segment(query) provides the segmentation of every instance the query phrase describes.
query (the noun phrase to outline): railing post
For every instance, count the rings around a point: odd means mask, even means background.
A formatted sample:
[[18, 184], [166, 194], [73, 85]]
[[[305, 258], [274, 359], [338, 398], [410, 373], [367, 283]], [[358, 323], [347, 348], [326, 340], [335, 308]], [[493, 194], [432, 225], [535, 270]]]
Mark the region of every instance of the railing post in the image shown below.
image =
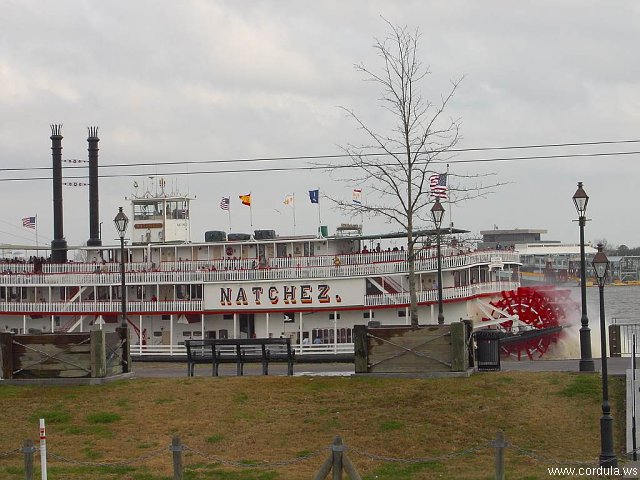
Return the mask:
[[1, 332], [0, 335], [0, 377], [4, 379], [13, 379], [13, 333], [9, 332]]
[[333, 462], [332, 470], [332, 480], [342, 480], [342, 476], [343, 464], [342, 459], [344, 450], [344, 446], [342, 440], [340, 436], [336, 436], [333, 443], [332, 448], [332, 464]]
[[368, 373], [368, 354], [367, 331], [367, 327], [364, 325], [354, 325], [352, 332], [352, 336], [354, 345], [355, 363], [355, 373]]
[[465, 325], [461, 322], [454, 322], [450, 324], [451, 354], [451, 371], [456, 372], [465, 372], [468, 368], [468, 358], [469, 358], [466, 339], [467, 339], [467, 335]]
[[500, 429], [497, 433], [496, 439], [491, 442], [492, 446], [496, 449], [495, 456], [495, 480], [505, 480], [504, 451], [507, 445], [505, 438], [504, 432]]
[[105, 330], [92, 330], [90, 333], [91, 378], [103, 378], [107, 376], [106, 367], [106, 351]]
[[172, 443], [170, 447], [170, 451], [172, 452], [173, 468], [173, 480], [183, 480], [183, 475], [182, 454], [184, 447], [181, 443], [179, 435], [174, 435], [172, 439]]
[[25, 439], [23, 444], [23, 448], [21, 450], [24, 455], [24, 464], [25, 480], [34, 480], [34, 454], [36, 450], [33, 440], [29, 439]]
[[620, 325], [616, 324], [612, 324], [608, 326], [610, 355], [612, 357], [621, 357], [621, 346]]

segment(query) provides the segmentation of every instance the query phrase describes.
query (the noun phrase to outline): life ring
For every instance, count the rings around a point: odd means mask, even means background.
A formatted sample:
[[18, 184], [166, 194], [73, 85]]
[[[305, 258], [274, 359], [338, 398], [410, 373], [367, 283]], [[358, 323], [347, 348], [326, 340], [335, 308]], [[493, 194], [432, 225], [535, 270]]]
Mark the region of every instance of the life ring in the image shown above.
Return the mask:
[[233, 251], [234, 251], [232, 247], [231, 246], [227, 246], [229, 247], [226, 247], [226, 254], [227, 256], [231, 256], [233, 255]]

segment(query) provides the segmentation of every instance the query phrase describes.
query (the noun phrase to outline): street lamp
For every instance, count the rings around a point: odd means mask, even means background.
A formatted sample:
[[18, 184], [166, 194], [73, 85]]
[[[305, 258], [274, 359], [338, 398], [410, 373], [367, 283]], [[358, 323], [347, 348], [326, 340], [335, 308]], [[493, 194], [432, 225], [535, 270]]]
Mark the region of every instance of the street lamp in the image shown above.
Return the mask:
[[606, 255], [603, 251], [603, 245], [598, 243], [598, 251], [593, 259], [592, 264], [599, 288], [601, 350], [602, 366], [601, 370], [602, 378], [602, 415], [600, 420], [601, 440], [601, 444], [600, 465], [606, 467], [617, 467], [617, 459], [614, 452], [613, 437], [613, 420], [608, 395], [607, 347], [605, 317], [604, 296], [604, 287], [609, 267], [609, 262]]
[[122, 207], [119, 207], [119, 211], [114, 220], [115, 226], [118, 232], [120, 239], [121, 252], [120, 259], [121, 289], [121, 327], [127, 327], [126, 298], [125, 276], [124, 257], [124, 239], [128, 223], [128, 218], [124, 213]]
[[586, 265], [584, 241], [584, 229], [586, 222], [586, 209], [589, 198], [583, 188], [583, 183], [578, 181], [578, 188], [572, 198], [578, 214], [578, 218], [580, 235], [580, 276], [581, 298], [581, 317], [580, 340], [581, 360], [580, 358], [579, 370], [585, 372], [593, 372], [595, 369], [591, 351], [591, 343], [590, 330], [588, 324], [586, 293]]
[[435, 203], [431, 209], [432, 217], [436, 228], [437, 244], [437, 276], [438, 298], [438, 324], [444, 324], [443, 306], [442, 279], [441, 250], [440, 229], [445, 210], [440, 201], [438, 196]]

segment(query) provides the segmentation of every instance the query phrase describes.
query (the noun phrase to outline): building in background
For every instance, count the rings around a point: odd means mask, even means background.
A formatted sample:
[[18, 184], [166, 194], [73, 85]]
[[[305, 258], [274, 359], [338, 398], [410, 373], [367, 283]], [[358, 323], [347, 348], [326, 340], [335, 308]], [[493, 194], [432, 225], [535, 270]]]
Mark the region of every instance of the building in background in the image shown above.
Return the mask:
[[[559, 241], [542, 239], [540, 235], [547, 234], [547, 229], [519, 229], [499, 230], [496, 225], [493, 230], [481, 231], [482, 241], [478, 247], [482, 249], [499, 249], [514, 250], [519, 253], [522, 264], [520, 272], [522, 284], [550, 284], [577, 283], [580, 272], [580, 247], [579, 243], [565, 244]], [[598, 250], [589, 243], [585, 248], [586, 257], [588, 263]]]

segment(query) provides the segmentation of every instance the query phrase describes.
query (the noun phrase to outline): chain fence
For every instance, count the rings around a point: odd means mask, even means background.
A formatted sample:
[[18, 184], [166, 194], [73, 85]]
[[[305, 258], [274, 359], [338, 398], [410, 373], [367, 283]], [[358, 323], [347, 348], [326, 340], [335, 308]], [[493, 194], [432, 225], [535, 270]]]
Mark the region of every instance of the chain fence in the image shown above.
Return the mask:
[[[318, 457], [324, 453], [328, 453], [329, 457], [319, 469], [314, 479], [323, 479], [334, 468], [345, 468], [350, 479], [356, 480], [361, 478], [346, 453], [374, 462], [404, 464], [443, 463], [462, 457], [472, 456], [482, 451], [493, 451], [496, 459], [496, 478], [504, 478], [504, 456], [504, 452], [509, 451], [531, 459], [548, 467], [559, 467], [592, 468], [598, 465], [598, 458], [591, 461], [576, 461], [549, 457], [511, 443], [506, 440], [502, 432], [498, 432], [497, 438], [441, 455], [412, 458], [399, 458], [370, 452], [358, 447], [343, 445], [341, 437], [336, 437], [332, 445], [282, 460], [264, 461], [241, 461], [226, 459], [218, 455], [195, 448], [181, 443], [179, 436], [174, 436], [172, 443], [141, 455], [123, 460], [98, 462], [75, 459], [54, 452], [47, 448], [46, 455], [59, 463], [77, 466], [94, 467], [113, 467], [136, 466], [170, 453], [173, 459], [174, 479], [183, 480], [184, 468], [182, 464], [182, 457], [185, 452], [203, 459], [212, 464], [239, 469], [270, 469], [283, 468], [309, 461]], [[27, 464], [28, 460], [32, 463], [36, 452], [41, 450], [28, 439], [22, 447], [0, 452], [0, 459], [23, 455]], [[34, 480], [33, 473], [25, 469], [25, 480]], [[620, 456], [621, 459], [630, 459], [634, 451], [629, 451]], [[350, 471], [342, 465], [349, 465]]]

